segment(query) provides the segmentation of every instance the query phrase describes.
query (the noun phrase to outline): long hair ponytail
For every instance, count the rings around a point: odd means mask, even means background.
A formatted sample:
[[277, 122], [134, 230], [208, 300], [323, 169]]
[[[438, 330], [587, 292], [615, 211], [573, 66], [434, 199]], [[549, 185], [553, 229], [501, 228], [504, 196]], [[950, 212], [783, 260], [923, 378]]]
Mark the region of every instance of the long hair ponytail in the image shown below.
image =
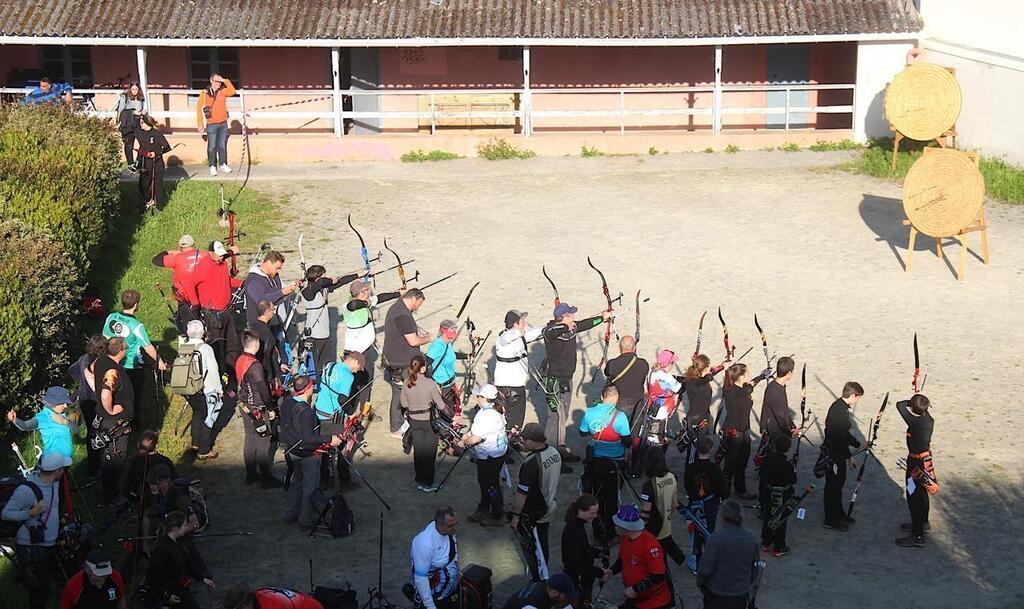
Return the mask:
[[710, 359], [705, 354], [698, 354], [693, 360], [691, 364], [684, 373], [684, 377], [688, 379], [696, 379], [701, 378], [710, 365]]
[[730, 388], [739, 387], [738, 382], [744, 375], [747, 369], [746, 364], [738, 363], [731, 366], [728, 370], [725, 377], [725, 388]]
[[416, 355], [411, 360], [407, 370], [407, 387], [411, 388], [415, 386], [417, 377], [422, 373], [426, 367], [426, 362], [423, 355]]

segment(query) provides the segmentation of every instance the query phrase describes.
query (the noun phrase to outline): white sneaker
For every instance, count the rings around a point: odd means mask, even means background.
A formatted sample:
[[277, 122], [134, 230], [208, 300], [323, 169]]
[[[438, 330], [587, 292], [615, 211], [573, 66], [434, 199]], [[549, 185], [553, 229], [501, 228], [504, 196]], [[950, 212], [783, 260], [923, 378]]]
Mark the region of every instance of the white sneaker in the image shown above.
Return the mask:
[[217, 168], [214, 166], [209, 166], [209, 172], [211, 176], [217, 176]]
[[218, 167], [218, 169], [223, 173], [231, 173], [232, 169], [227, 164], [223, 164]]

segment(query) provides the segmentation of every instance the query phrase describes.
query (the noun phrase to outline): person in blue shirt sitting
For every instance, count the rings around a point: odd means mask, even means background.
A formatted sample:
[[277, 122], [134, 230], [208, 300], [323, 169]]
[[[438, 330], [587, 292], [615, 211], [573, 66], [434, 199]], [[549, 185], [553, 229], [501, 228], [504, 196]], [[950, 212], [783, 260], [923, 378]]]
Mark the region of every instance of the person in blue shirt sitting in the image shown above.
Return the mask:
[[39, 86], [26, 94], [21, 103], [27, 105], [38, 105], [65, 102], [70, 106], [72, 103], [72, 86], [66, 83], [53, 83], [49, 77], [43, 77], [40, 81]]
[[631, 444], [631, 433], [628, 415], [617, 409], [620, 391], [613, 385], [607, 385], [602, 392], [601, 402], [588, 408], [580, 424], [580, 435], [589, 438], [582, 480], [583, 492], [588, 492], [598, 498], [600, 518], [593, 520], [594, 538], [609, 541], [616, 535], [611, 519], [618, 509], [618, 492], [627, 454], [626, 448]]
[[76, 421], [67, 415], [72, 399], [67, 389], [55, 386], [48, 389], [42, 399], [43, 408], [30, 419], [24, 420], [17, 417], [13, 409], [7, 413], [7, 420], [21, 431], [39, 431], [43, 447], [43, 454], [55, 452], [71, 460], [73, 453], [72, 435], [78, 433], [78, 425]]

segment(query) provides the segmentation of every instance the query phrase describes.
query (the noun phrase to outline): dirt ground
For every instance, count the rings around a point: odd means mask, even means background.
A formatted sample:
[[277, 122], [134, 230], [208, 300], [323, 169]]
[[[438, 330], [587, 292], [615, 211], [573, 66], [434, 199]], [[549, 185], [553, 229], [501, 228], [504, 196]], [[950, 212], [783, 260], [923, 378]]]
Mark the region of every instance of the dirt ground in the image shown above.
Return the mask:
[[[1024, 250], [1024, 208], [988, 203], [993, 263], [981, 264], [974, 235], [965, 282], [958, 283], [952, 270], [960, 247], [950, 245], [941, 261], [929, 240], [919, 238], [913, 272], [906, 275], [907, 238], [899, 184], [827, 170], [846, 154], [754, 152], [608, 158], [542, 158], [494, 163], [474, 159], [431, 164], [357, 164], [305, 167], [254, 167], [250, 186], [286, 200], [287, 219], [274, 246], [290, 250], [303, 232], [306, 264], [321, 263], [336, 275], [360, 267], [357, 240], [344, 221], [349, 212], [374, 253], [387, 240], [428, 281], [457, 270], [457, 277], [430, 289], [417, 320], [427, 330], [453, 315], [472, 283], [481, 282], [467, 310], [481, 332], [498, 331], [507, 308], [527, 310], [534, 325], [547, 321], [553, 295], [540, 270], [545, 264], [563, 299], [589, 314], [604, 308], [599, 278], [586, 264], [587, 255], [605, 272], [613, 294], [622, 290], [629, 310], [636, 290], [643, 289], [641, 355], [650, 358], [661, 347], [691, 353], [700, 315], [708, 309], [702, 349], [716, 361], [724, 354], [715, 309], [721, 305], [739, 353], [758, 342], [752, 318], [757, 312], [773, 352], [796, 355], [797, 365], [808, 364], [808, 405], [822, 423], [828, 406], [847, 379], [861, 382], [868, 393], [855, 411], [858, 433], [864, 433], [887, 390], [895, 400], [909, 397], [913, 365], [912, 338], [916, 331], [936, 424], [933, 448], [942, 489], [932, 500], [932, 532], [924, 549], [901, 549], [892, 544], [907, 516], [896, 459], [905, 455], [904, 426], [891, 402], [882, 422], [878, 445], [858, 501], [857, 524], [846, 535], [823, 529], [820, 485], [810, 473], [816, 451], [805, 447], [799, 481], [818, 483], [820, 491], [806, 501], [807, 519], [789, 524], [790, 557], [768, 560], [759, 601], [763, 609], [798, 607], [1005, 608], [1024, 606], [1024, 584], [1016, 574], [1024, 547], [1016, 525], [1024, 493], [1019, 465], [1023, 422], [1017, 404], [1022, 366], [1018, 348], [1024, 338]], [[251, 529], [256, 537], [206, 539], [200, 546], [223, 587], [239, 582], [309, 589], [309, 560], [313, 560], [316, 583], [339, 586], [351, 582], [363, 604], [377, 577], [378, 503], [365, 487], [346, 494], [356, 516], [357, 533], [348, 539], [309, 538], [282, 522], [284, 493], [242, 486], [240, 421], [235, 419], [220, 441], [221, 459], [198, 466], [208, 491], [215, 531]], [[462, 517], [474, 510], [477, 492], [473, 465], [464, 461], [439, 496], [420, 493], [413, 486], [411, 460], [386, 432], [388, 387], [382, 383], [371, 393], [386, 419], [368, 432], [370, 457], [360, 457], [356, 464], [392, 507], [384, 516], [383, 573], [385, 595], [398, 606], [409, 606], [399, 587], [410, 579], [409, 543], [440, 504], [452, 504]], [[461, 565], [483, 564], [494, 570], [496, 606], [526, 581], [509, 532], [462, 522], [459, 529]], [[589, 382], [592, 367], [600, 358], [599, 330], [586, 334], [576, 381], [587, 376], [572, 403], [574, 422], [600, 387]], [[701, 606], [693, 576], [677, 567], [672, 575], [687, 607]], [[559, 503], [564, 507], [576, 492], [579, 467], [574, 475], [563, 475]], [[552, 530], [552, 568], [560, 568], [560, 520]], [[633, 333], [634, 315], [626, 309], [616, 323], [623, 335]], [[289, 254], [284, 276], [298, 277], [298, 255]], [[759, 345], [744, 360], [758, 369], [764, 362]], [[788, 389], [792, 409], [799, 405], [799, 380]], [[382, 292], [398, 283], [394, 273], [378, 279]], [[688, 550], [688, 539], [678, 519], [675, 539]], [[621, 600], [621, 585], [612, 583], [607, 598]], [[749, 530], [760, 529], [753, 512], [745, 510]], [[341, 291], [333, 298], [332, 320], [344, 299]], [[674, 453], [669, 466], [681, 474], [681, 459]], [[534, 408], [542, 405], [541, 395], [531, 387]], [[494, 364], [480, 365], [482, 379]], [[439, 477], [452, 461], [439, 462]], [[819, 443], [819, 427], [808, 436]]]

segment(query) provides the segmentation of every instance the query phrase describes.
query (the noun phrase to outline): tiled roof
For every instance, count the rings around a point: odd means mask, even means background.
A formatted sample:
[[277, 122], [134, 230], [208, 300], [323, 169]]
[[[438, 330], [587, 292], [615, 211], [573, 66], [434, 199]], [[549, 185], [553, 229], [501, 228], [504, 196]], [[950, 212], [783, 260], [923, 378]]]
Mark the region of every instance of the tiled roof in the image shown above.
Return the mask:
[[0, 36], [37, 36], [122, 38], [275, 40], [454, 38], [598, 39], [638, 39], [888, 33], [918, 32], [923, 24], [911, 0], [442, 0], [435, 6], [428, 0], [0, 0]]

